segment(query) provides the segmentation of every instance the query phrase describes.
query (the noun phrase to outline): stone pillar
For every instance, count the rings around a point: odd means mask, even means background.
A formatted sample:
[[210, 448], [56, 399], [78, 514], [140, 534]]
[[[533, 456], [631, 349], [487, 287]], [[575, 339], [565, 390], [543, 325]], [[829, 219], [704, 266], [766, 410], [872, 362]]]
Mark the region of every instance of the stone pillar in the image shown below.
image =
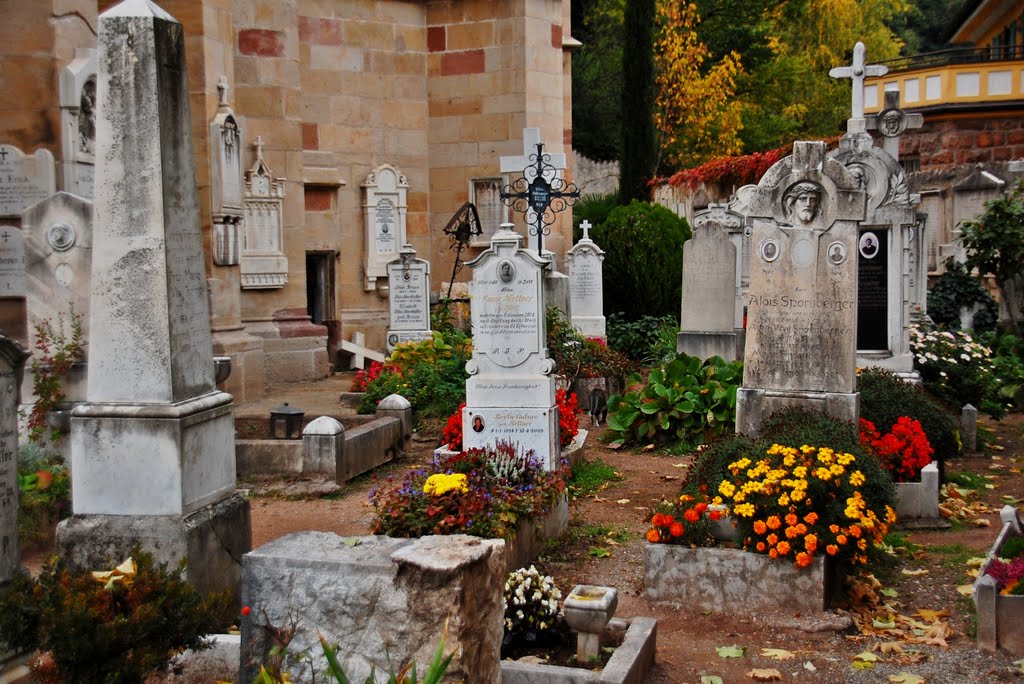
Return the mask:
[[961, 427], [963, 438], [963, 450], [965, 454], [971, 454], [976, 452], [977, 448], [977, 422], [978, 410], [972, 405], [968, 403], [962, 407], [961, 418]]
[[72, 412], [71, 439], [74, 515], [58, 528], [58, 550], [73, 565], [93, 569], [121, 559], [137, 544], [154, 553], [156, 561], [173, 565], [186, 558], [189, 579], [201, 590], [238, 589], [240, 558], [251, 546], [248, 502], [236, 495], [232, 396], [216, 390], [207, 287], [201, 242], [182, 25], [149, 0], [126, 0], [100, 16], [94, 234], [87, 400]]
[[303, 455], [302, 474], [325, 473], [334, 474], [336, 470], [336, 462], [339, 454], [344, 451], [345, 431], [343, 424], [329, 416], [320, 416], [308, 424], [303, 431]]
[[17, 409], [23, 368], [28, 352], [0, 331], [0, 586], [10, 580], [18, 570], [20, 562], [18, 532], [19, 493], [17, 481], [18, 425]]

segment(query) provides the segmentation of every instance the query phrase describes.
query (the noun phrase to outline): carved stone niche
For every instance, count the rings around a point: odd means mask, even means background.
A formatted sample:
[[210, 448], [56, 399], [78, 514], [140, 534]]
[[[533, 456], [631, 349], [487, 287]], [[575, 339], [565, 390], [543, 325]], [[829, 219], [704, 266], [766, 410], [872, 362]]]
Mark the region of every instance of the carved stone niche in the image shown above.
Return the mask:
[[377, 279], [387, 277], [387, 264], [399, 257], [400, 248], [407, 242], [406, 223], [408, 182], [404, 174], [385, 163], [370, 173], [364, 183], [364, 202], [363, 209], [366, 235], [365, 250], [365, 291], [377, 289]]
[[91, 48], [76, 48], [75, 57], [61, 72], [59, 86], [61, 125], [62, 188], [67, 192], [89, 199], [93, 197], [96, 131], [95, 118], [97, 71], [96, 50]]
[[211, 207], [215, 241], [213, 257], [214, 263], [221, 266], [237, 265], [240, 261], [240, 225], [244, 217], [243, 183], [241, 154], [243, 143], [243, 132], [227, 100], [228, 83], [223, 75], [218, 82], [219, 102], [217, 114], [210, 123]]
[[243, 246], [240, 267], [242, 289], [268, 289], [281, 288], [287, 283], [288, 261], [283, 248], [283, 202], [286, 179], [280, 178], [274, 179], [271, 170], [264, 160], [262, 139], [258, 136], [254, 142], [258, 157], [246, 176], [246, 184]]

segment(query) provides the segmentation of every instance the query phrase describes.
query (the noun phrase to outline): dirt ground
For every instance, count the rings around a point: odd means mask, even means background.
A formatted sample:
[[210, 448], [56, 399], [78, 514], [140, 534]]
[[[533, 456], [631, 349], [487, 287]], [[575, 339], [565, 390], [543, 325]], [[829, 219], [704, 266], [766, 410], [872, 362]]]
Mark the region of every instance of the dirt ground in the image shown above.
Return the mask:
[[[945, 530], [905, 532], [892, 564], [876, 571], [877, 579], [896, 596], [880, 597], [884, 604], [862, 609], [861, 619], [886, 621], [899, 616], [941, 626], [928, 634], [939, 637], [930, 644], [908, 642], [909, 629], [876, 629], [832, 631], [823, 622], [798, 615], [719, 616], [677, 606], [652, 606], [643, 595], [644, 515], [655, 502], [674, 495], [693, 457], [608, 449], [600, 442], [603, 427], [590, 432], [585, 457], [605, 461], [623, 476], [595, 495], [573, 502], [570, 530], [537, 561], [537, 565], [567, 593], [578, 582], [619, 588], [618, 617], [651, 616], [658, 620], [656, 665], [649, 681], [702, 684], [702, 676], [718, 675], [724, 683], [756, 681], [748, 672], [774, 668], [785, 682], [854, 682], [919, 681], [899, 678], [903, 674], [917, 675], [930, 684], [1024, 682], [1023, 666], [1008, 654], [986, 655], [974, 643], [973, 603], [956, 588], [972, 581], [966, 560], [986, 554], [1000, 529], [998, 510], [1007, 501], [1024, 501], [1024, 416], [1017, 414], [998, 422], [985, 422], [991, 445], [980, 453], [951, 462], [946, 471], [976, 473], [985, 483], [966, 519]], [[372, 512], [366, 500], [374, 478], [365, 476], [339, 489], [323, 482], [319, 496], [309, 496], [310, 483], [248, 482], [252, 504], [253, 547], [294, 530], [321, 530], [346, 535], [365, 534]], [[409, 452], [378, 474], [397, 473], [429, 459], [437, 434], [418, 435]], [[854, 656], [873, 649], [878, 657], [871, 669], [854, 669]], [[746, 648], [743, 658], [720, 658], [715, 648], [734, 645]], [[795, 656], [784, 661], [761, 656], [763, 648], [784, 649]], [[336, 394], [322, 389], [322, 400], [335, 407]], [[329, 385], [346, 389], [347, 378], [335, 376]], [[315, 401], [304, 399], [310, 412], [321, 410]]]

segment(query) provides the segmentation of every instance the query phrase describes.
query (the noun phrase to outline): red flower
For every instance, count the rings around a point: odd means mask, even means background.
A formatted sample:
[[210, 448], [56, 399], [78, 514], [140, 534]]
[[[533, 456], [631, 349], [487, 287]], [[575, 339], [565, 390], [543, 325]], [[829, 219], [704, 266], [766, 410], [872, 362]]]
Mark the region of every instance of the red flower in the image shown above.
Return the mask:
[[670, 534], [674, 537], [679, 537], [683, 535], [685, 530], [682, 524], [678, 522], [674, 522], [669, 528]]
[[696, 523], [700, 518], [700, 514], [695, 509], [692, 508], [685, 510], [684, 517], [687, 521], [691, 523]]

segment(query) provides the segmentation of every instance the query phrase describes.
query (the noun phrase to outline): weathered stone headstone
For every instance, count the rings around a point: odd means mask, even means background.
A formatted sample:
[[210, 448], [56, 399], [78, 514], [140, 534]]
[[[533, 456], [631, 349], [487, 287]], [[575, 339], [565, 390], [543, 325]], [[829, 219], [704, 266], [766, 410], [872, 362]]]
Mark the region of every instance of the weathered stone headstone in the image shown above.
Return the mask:
[[25, 208], [50, 196], [56, 192], [55, 167], [53, 155], [47, 150], [41, 149], [30, 155], [23, 154], [21, 150], [11, 145], [0, 144], [0, 217], [19, 217]]
[[389, 305], [390, 323], [387, 335], [387, 347], [389, 351], [397, 344], [428, 339], [432, 337], [429, 302], [430, 286], [430, 265], [428, 261], [417, 258], [415, 249], [407, 243], [399, 252], [399, 258], [388, 264], [387, 272], [389, 283]]
[[0, 587], [12, 578], [18, 570], [20, 561], [18, 531], [19, 510], [18, 465], [17, 461], [18, 447], [18, 399], [23, 367], [29, 353], [0, 331]]
[[558, 413], [554, 398], [555, 390], [554, 363], [548, 356], [546, 345], [545, 314], [542, 279], [550, 262], [523, 248], [523, 238], [512, 230], [512, 224], [504, 224], [492, 238], [490, 248], [468, 264], [473, 268], [472, 290], [473, 357], [467, 364], [468, 373], [466, 407], [463, 411], [464, 443], [466, 448], [493, 446], [498, 440], [514, 442], [522, 452], [533, 450], [549, 470], [557, 467], [559, 458]]
[[404, 174], [391, 165], [383, 164], [371, 172], [364, 183], [364, 203], [363, 210], [366, 234], [365, 275], [364, 289], [369, 290], [375, 289], [377, 279], [387, 277], [387, 265], [398, 257], [401, 246], [407, 243], [407, 199], [409, 184]]
[[[263, 140], [258, 136], [253, 144], [256, 149], [256, 160], [246, 176], [244, 222], [244, 235], [240, 263], [241, 289], [272, 289], [284, 287], [288, 278], [288, 261], [284, 251], [283, 212], [286, 180], [274, 177], [263, 156]], [[231, 244], [221, 245], [222, 255], [229, 261]]]
[[584, 236], [567, 252], [566, 259], [568, 263], [571, 318], [573, 324], [585, 337], [607, 339], [606, 324], [603, 307], [603, 262], [605, 252], [589, 237], [590, 222], [585, 220], [581, 224]]
[[752, 245], [754, 249], [749, 298], [743, 386], [739, 391], [737, 403], [737, 432], [756, 436], [765, 420], [781, 408], [802, 405], [851, 422], [858, 418], [855, 363], [858, 225], [865, 213], [865, 193], [859, 189], [855, 178], [841, 163], [826, 157], [824, 143], [796, 142], [793, 153], [772, 166], [756, 187], [746, 191], [748, 211], [753, 219]]
[[74, 58], [62, 71], [60, 77], [60, 98], [62, 133], [62, 174], [64, 191], [89, 199], [93, 197], [95, 162], [96, 124], [96, 50], [92, 48], [76, 48]]
[[73, 409], [71, 427], [73, 513], [58, 529], [58, 549], [73, 566], [95, 568], [127, 555], [139, 544], [164, 564], [186, 560], [189, 580], [201, 590], [238, 589], [240, 556], [250, 548], [249, 504], [235, 493], [234, 431], [231, 396], [215, 389], [208, 300], [202, 253], [182, 25], [149, 0], [126, 0], [100, 15], [94, 243], [103, 247], [93, 250], [87, 402]]
[[24, 233], [14, 226], [0, 226], [0, 330], [4, 330], [9, 336], [20, 344], [27, 346], [29, 338], [26, 317], [26, 261]]
[[[243, 133], [228, 102], [228, 85], [226, 77], [222, 76], [218, 82], [219, 103], [217, 112], [210, 124], [211, 204], [214, 238], [213, 261], [220, 266], [237, 265], [240, 261], [240, 226], [245, 214], [242, 167]], [[262, 159], [260, 153], [254, 171], [259, 172]]]
[[703, 213], [699, 219], [695, 216], [692, 238], [686, 241], [683, 248], [682, 292], [680, 330], [677, 340], [677, 351], [703, 359], [719, 356], [728, 361], [738, 359], [737, 336], [735, 325], [737, 278], [736, 246], [729, 238], [724, 226], [710, 213]]

